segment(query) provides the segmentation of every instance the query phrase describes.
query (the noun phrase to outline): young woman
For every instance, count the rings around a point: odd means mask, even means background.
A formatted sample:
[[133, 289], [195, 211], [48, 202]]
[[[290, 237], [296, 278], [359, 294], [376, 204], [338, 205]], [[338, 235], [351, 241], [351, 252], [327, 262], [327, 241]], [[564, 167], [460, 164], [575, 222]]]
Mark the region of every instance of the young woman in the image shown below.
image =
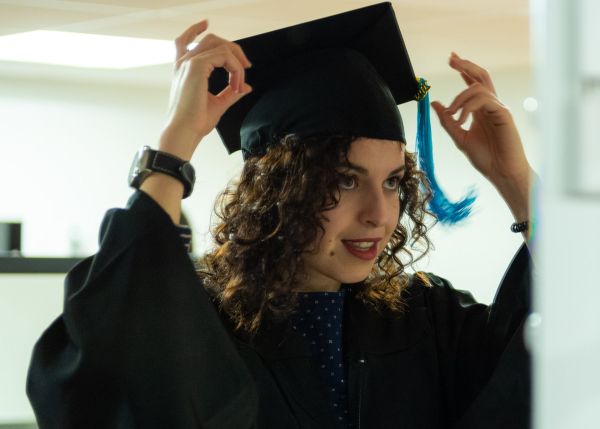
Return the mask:
[[[476, 304], [470, 295], [454, 290], [447, 281], [432, 274], [406, 274], [415, 247], [428, 250], [425, 220], [431, 192], [411, 153], [407, 152], [401, 123], [388, 86], [360, 53], [343, 49], [318, 50], [284, 61], [276, 71], [284, 78], [251, 88], [244, 80], [253, 60], [243, 47], [213, 35], [206, 36], [190, 51], [187, 46], [208, 28], [205, 20], [189, 28], [176, 40], [177, 56], [169, 119], [160, 138], [158, 154], [183, 169], [202, 139], [253, 93], [261, 92], [247, 107], [239, 129], [246, 161], [238, 183], [223, 191], [217, 209], [220, 219], [214, 230], [216, 246], [194, 268], [186, 252], [177, 225], [182, 197], [191, 191], [190, 178], [156, 172], [144, 178], [126, 209], [110, 210], [102, 224], [100, 252], [75, 267], [67, 276], [64, 313], [49, 327], [35, 347], [27, 388], [41, 428], [373, 428], [526, 427], [528, 420], [528, 360], [522, 341], [522, 325], [529, 306], [528, 253], [523, 247], [509, 268], [492, 307]], [[468, 85], [447, 107], [438, 102], [431, 103], [445, 129], [477, 169], [494, 184], [519, 222], [527, 220], [530, 169], [509, 110], [497, 99], [491, 79], [482, 67], [452, 54], [450, 64]], [[229, 84], [216, 96], [209, 91], [211, 74], [222, 67], [229, 73]], [[470, 114], [474, 120], [466, 131], [461, 126]]]

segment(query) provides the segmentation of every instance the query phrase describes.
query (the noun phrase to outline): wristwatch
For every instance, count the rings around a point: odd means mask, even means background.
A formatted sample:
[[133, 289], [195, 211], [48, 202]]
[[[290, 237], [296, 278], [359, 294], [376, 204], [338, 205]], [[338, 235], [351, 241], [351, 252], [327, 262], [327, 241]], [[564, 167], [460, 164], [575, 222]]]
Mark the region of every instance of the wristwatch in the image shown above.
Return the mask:
[[183, 184], [184, 188], [183, 198], [187, 198], [192, 192], [195, 181], [195, 172], [193, 166], [188, 162], [168, 153], [151, 149], [148, 145], [139, 149], [134, 158], [129, 174], [129, 185], [134, 188], [138, 189], [146, 178], [154, 172], [160, 172], [171, 176], [177, 179]]

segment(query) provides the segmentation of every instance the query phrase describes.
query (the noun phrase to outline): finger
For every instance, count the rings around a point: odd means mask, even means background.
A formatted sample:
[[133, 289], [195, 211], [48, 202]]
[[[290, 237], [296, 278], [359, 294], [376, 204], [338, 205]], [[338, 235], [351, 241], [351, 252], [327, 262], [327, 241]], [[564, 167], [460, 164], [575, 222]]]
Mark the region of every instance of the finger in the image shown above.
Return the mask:
[[[202, 52], [196, 55], [192, 55], [191, 52], [187, 54], [192, 62], [196, 72], [205, 73], [207, 79], [214, 68], [221, 67], [229, 72], [229, 84], [235, 92], [239, 92], [245, 79], [245, 70], [237, 58], [229, 49], [228, 45], [223, 45], [211, 50]], [[181, 61], [186, 61], [186, 58]]]
[[208, 20], [203, 20], [187, 28], [180, 36], [175, 39], [176, 52], [176, 56], [175, 60], [178, 61], [182, 57], [188, 52], [188, 45], [193, 42], [198, 35], [205, 31], [208, 27]]
[[219, 114], [221, 115], [230, 107], [242, 98], [252, 92], [252, 87], [249, 85], [244, 83], [241, 92], [235, 92], [231, 86], [228, 86], [215, 96], [215, 100], [218, 102], [219, 108]]
[[195, 48], [190, 52], [198, 52], [215, 48], [222, 45], [227, 45], [232, 52], [245, 67], [251, 67], [251, 63], [249, 59], [248, 59], [240, 45], [234, 42], [231, 42], [218, 36], [213, 34], [209, 34], [201, 40]]
[[222, 66], [229, 72], [229, 83], [233, 90], [238, 93], [242, 91], [245, 80], [245, 71], [244, 67], [238, 58], [233, 53], [230, 46], [224, 46], [222, 47], [224, 54], [224, 61]]
[[[200, 41], [196, 47], [186, 53], [176, 64], [176, 69], [178, 69], [181, 63], [201, 53], [222, 49], [227, 50], [236, 57], [239, 63], [243, 65], [243, 67], [240, 72], [236, 66], [235, 70], [227, 70], [230, 71], [229, 81], [233, 84], [236, 89], [240, 89], [245, 79], [245, 75], [244, 68], [251, 67], [251, 63], [248, 59], [239, 45], [221, 38], [213, 34], [209, 34]], [[212, 64], [216, 67], [222, 67], [218, 65]]]
[[234, 54], [243, 65], [247, 68], [252, 66], [252, 64], [248, 58], [247, 57], [242, 48], [239, 44], [232, 42], [231, 43], [232, 51]]
[[201, 40], [199, 44], [190, 52], [194, 52], [194, 53], [215, 48], [219, 46], [226, 45], [231, 52], [236, 56], [241, 64], [246, 68], [251, 67], [252, 64], [243, 51], [240, 45], [234, 42], [231, 42], [218, 36], [212, 34]]
[[227, 47], [234, 56], [238, 61], [242, 68], [234, 72], [230, 73], [230, 83], [232, 79], [234, 79], [237, 92], [243, 92], [243, 85], [245, 81], [245, 68], [251, 67], [252, 65], [240, 46], [236, 43], [228, 42]]
[[232, 72], [230, 72], [229, 77], [229, 84], [233, 89], [236, 92], [241, 92], [245, 78], [244, 80], [244, 72], [242, 67], [240, 70], [236, 70]]
[[193, 57], [200, 53], [215, 49], [230, 42], [217, 36], [213, 34], [208, 34], [199, 41], [193, 49], [187, 50], [183, 56], [176, 61], [180, 62], [180, 63]]
[[464, 102], [472, 97], [477, 94], [489, 93], [489, 91], [482, 85], [476, 82], [474, 83], [466, 89], [459, 93], [448, 107], [447, 109], [452, 115], [456, 113], [464, 103]]
[[465, 102], [461, 107], [461, 113], [459, 117], [456, 121], [458, 125], [462, 125], [468, 118], [469, 114], [474, 113], [478, 111], [483, 108], [485, 108], [487, 113], [493, 113], [492, 109], [491, 100], [490, 98], [475, 96], [465, 101]]
[[474, 79], [465, 73], [463, 72], [460, 73], [460, 74], [465, 83], [470, 86], [471, 85], [476, 82]]
[[468, 60], [461, 58], [453, 51], [450, 57], [449, 64], [452, 68], [456, 70], [477, 82], [482, 84], [495, 94], [495, 89], [489, 73], [482, 67]]
[[441, 125], [450, 136], [458, 147], [460, 148], [464, 139], [465, 129], [464, 131], [453, 117], [448, 111], [443, 104], [437, 101], [435, 101], [431, 103], [431, 105], [438, 117]]

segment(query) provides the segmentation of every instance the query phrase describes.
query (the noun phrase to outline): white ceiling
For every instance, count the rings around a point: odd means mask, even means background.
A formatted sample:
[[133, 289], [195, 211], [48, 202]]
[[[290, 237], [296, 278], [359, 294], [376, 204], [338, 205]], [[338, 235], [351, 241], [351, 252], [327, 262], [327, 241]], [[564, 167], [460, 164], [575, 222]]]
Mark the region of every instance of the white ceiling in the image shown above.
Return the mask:
[[[165, 39], [173, 39], [189, 25], [204, 18], [209, 18], [210, 31], [232, 40], [380, 2], [375, 0], [107, 0], [0, 0], [0, 35], [41, 29]], [[445, 72], [448, 54], [454, 50], [463, 56], [471, 58], [491, 69], [529, 66], [528, 0], [394, 0], [393, 4], [416, 74], [426, 76]], [[170, 66], [145, 67], [142, 74], [139, 69], [119, 72], [69, 70], [65, 68], [0, 62], [0, 74], [88, 78], [109, 78], [146, 83], [168, 83]]]

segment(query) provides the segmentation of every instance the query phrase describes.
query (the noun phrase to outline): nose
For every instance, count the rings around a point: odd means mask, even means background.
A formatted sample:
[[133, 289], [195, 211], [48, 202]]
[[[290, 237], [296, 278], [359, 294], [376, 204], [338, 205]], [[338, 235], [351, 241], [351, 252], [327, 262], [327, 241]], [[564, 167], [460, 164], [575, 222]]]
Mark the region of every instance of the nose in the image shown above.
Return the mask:
[[380, 190], [373, 189], [363, 195], [360, 216], [360, 222], [373, 227], [377, 227], [385, 224], [387, 217], [389, 208], [388, 207], [388, 202], [384, 193]]

